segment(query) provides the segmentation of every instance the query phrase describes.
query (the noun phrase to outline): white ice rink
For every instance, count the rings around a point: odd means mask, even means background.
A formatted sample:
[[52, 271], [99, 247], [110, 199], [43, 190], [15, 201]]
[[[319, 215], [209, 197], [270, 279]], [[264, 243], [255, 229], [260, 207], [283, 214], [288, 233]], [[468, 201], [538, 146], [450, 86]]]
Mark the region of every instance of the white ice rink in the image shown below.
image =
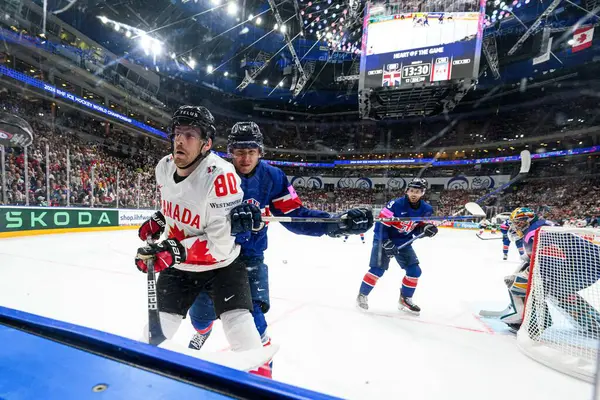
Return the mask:
[[[501, 261], [501, 240], [477, 240], [474, 231], [441, 230], [436, 238], [417, 240], [414, 247], [420, 259], [423, 272], [414, 299], [423, 310], [420, 317], [411, 316], [396, 309], [402, 272], [394, 262], [370, 296], [371, 311], [366, 314], [355, 309], [355, 297], [368, 264], [372, 233], [367, 234], [367, 245], [354, 236], [346, 244], [340, 239], [294, 236], [278, 224], [271, 224], [266, 262], [270, 267], [272, 309], [267, 315], [271, 337], [282, 346], [274, 361], [274, 379], [345, 398], [360, 399], [536, 399], [591, 399], [592, 386], [552, 370], [528, 358], [516, 348], [514, 337], [493, 321], [482, 322], [475, 315], [481, 309], [503, 309], [509, 300], [501, 277], [513, 271], [518, 264], [518, 252], [512, 247], [509, 261]], [[108, 232], [51, 235], [0, 240], [0, 305], [82, 325], [137, 339], [146, 321], [146, 276], [137, 270], [133, 262], [134, 250], [141, 244], [134, 230]], [[218, 322], [205, 348], [209, 350], [224, 349], [226, 342]], [[186, 318], [175, 340], [185, 345], [193, 331]]]

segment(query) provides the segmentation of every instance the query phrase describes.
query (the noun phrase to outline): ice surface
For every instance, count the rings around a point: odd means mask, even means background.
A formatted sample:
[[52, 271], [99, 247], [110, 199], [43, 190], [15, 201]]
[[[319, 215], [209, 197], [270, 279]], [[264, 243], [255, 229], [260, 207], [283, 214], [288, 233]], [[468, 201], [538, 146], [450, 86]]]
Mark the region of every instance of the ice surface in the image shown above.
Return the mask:
[[[394, 262], [369, 296], [371, 311], [364, 313], [355, 308], [355, 300], [362, 278], [367, 270], [373, 232], [366, 234], [366, 245], [353, 236], [344, 244], [342, 239], [303, 237], [290, 233], [278, 224], [271, 224], [266, 262], [269, 266], [272, 308], [267, 317], [270, 335], [282, 347], [274, 361], [274, 379], [346, 398], [361, 399], [504, 399], [516, 397], [534, 399], [590, 399], [592, 386], [548, 368], [530, 359], [517, 349], [514, 339], [498, 321], [477, 319], [479, 309], [503, 309], [509, 300], [501, 277], [514, 271], [518, 264], [518, 253], [512, 244], [508, 261], [502, 261], [502, 241], [483, 241], [475, 237], [476, 232], [442, 229], [435, 238], [418, 240], [414, 245], [424, 271], [413, 300], [424, 310], [418, 318], [396, 310], [402, 271]], [[40, 236], [0, 240], [0, 305], [82, 325], [137, 339], [146, 321], [146, 276], [139, 272], [133, 262], [134, 250], [141, 244], [134, 229], [123, 231]], [[205, 350], [218, 350], [228, 347], [220, 325], [216, 323]], [[174, 340], [185, 346], [193, 332], [187, 318]]]

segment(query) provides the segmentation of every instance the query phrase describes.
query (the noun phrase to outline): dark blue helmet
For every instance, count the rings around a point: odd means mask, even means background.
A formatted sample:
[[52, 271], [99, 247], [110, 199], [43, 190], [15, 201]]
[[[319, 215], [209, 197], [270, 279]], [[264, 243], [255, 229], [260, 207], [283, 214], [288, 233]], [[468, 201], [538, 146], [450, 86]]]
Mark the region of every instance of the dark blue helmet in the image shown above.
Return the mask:
[[214, 117], [208, 109], [202, 106], [180, 106], [175, 112], [172, 118], [171, 129], [171, 134], [173, 134], [175, 127], [179, 125], [192, 126], [196, 126], [200, 127], [204, 135], [203, 139], [214, 139], [216, 132]]
[[257, 148], [262, 155], [264, 149], [263, 140], [263, 135], [256, 123], [252, 122], [238, 122], [232, 127], [231, 132], [228, 137], [227, 151], [231, 154], [234, 148], [241, 148], [245, 149], [250, 148]]
[[416, 177], [418, 178], [414, 178], [407, 186], [407, 189], [412, 188], [426, 190], [428, 185], [427, 181], [423, 178], [422, 178]]

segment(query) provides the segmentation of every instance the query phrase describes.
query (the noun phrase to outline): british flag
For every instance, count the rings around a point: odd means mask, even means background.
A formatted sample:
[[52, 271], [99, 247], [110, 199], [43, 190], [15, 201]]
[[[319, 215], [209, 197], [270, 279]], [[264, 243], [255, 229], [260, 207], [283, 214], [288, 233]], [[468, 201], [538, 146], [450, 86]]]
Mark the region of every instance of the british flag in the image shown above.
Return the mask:
[[393, 71], [383, 71], [382, 78], [382, 86], [399, 86], [401, 83], [401, 73], [398, 69]]

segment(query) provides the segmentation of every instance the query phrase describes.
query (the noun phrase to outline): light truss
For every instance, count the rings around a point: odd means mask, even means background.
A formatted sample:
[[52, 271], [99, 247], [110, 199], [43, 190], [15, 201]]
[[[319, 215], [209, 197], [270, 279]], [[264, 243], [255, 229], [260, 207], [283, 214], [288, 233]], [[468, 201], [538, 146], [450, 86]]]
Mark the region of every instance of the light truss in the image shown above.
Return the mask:
[[562, 1], [563, 0], [554, 0], [540, 15], [536, 20], [513, 46], [507, 53], [510, 56], [514, 54], [524, 43], [529, 37], [537, 32], [542, 24], [546, 21], [547, 17], [555, 10]]
[[[293, 92], [295, 97], [301, 92], [308, 81], [304, 70], [299, 59], [289, 35], [289, 29], [287, 29], [283, 32], [282, 32], [288, 48], [291, 54], [299, 76], [298, 81], [294, 88]], [[268, 0], [269, 5], [274, 15], [277, 22], [278, 26], [282, 27], [284, 26], [284, 22], [278, 10], [274, 0]]]

